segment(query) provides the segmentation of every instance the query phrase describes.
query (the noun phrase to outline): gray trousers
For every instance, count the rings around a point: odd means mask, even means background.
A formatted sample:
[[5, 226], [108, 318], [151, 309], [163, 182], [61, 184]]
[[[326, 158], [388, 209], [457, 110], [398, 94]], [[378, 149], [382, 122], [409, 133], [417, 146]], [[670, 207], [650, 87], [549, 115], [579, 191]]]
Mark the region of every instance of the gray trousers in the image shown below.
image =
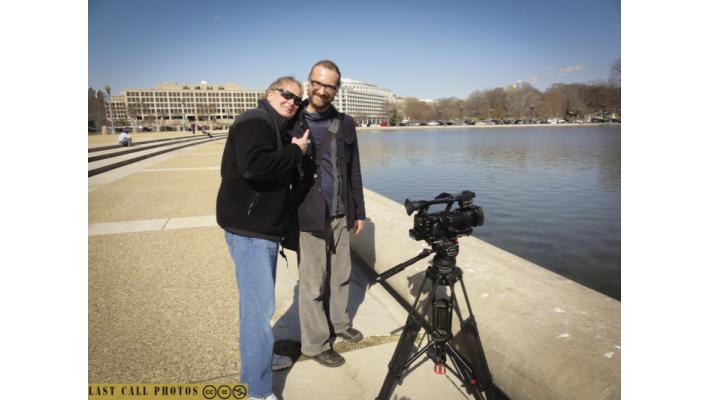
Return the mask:
[[335, 333], [340, 333], [350, 327], [350, 321], [347, 311], [351, 265], [349, 235], [346, 217], [328, 219], [332, 231], [322, 232], [300, 232], [299, 244], [300, 248], [299, 273], [299, 312], [301, 336], [301, 352], [307, 356], [314, 356], [330, 349], [329, 339], [331, 334], [328, 322], [329, 317]]

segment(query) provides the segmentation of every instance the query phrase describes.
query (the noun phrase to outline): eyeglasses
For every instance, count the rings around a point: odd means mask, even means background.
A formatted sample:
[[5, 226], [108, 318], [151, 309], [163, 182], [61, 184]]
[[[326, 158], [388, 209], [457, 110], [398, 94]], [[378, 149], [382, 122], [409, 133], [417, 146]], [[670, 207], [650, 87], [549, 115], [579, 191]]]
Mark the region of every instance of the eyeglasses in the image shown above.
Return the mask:
[[325, 84], [315, 80], [310, 79], [311, 84], [312, 88], [316, 91], [322, 89], [320, 88], [325, 88], [325, 90], [331, 93], [333, 93], [337, 92], [338, 88], [336, 86], [330, 85]]
[[302, 102], [302, 101], [301, 97], [296, 95], [286, 89], [276, 88], [272, 90], [274, 90], [279, 92], [284, 99], [289, 100], [293, 100], [293, 101], [296, 106], [300, 106]]

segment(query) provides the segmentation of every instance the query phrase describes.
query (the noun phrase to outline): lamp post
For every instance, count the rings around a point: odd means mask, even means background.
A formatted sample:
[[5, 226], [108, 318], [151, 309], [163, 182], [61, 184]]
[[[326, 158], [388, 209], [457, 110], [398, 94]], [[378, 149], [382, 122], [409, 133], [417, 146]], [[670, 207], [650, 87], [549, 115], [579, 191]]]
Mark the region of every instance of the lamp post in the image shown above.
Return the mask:
[[460, 110], [459, 119], [460, 124], [462, 121], [462, 117], [463, 107], [461, 106], [459, 106], [459, 112]]
[[530, 114], [529, 123], [532, 124], [532, 118], [534, 107], [535, 106], [530, 106]]
[[108, 95], [109, 99], [109, 119], [111, 123], [111, 133], [114, 134], [114, 124], [112, 112], [111, 90], [111, 86], [109, 85], [105, 85], [105, 89]]
[[181, 100], [182, 110], [182, 124], [181, 131], [184, 131], [186, 127], [185, 122], [185, 104], [184, 99], [182, 102]]

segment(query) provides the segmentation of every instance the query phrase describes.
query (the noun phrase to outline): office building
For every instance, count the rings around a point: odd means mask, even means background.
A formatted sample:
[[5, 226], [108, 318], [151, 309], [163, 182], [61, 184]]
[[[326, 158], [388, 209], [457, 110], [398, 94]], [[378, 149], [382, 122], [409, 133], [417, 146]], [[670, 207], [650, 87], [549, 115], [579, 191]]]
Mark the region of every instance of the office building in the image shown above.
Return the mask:
[[[114, 119], [120, 119], [146, 121], [168, 121], [167, 124], [178, 125], [184, 121], [196, 121], [217, 120], [229, 125], [240, 113], [257, 106], [257, 101], [264, 92], [244, 88], [239, 85], [230, 83], [213, 85], [203, 81], [197, 84], [162, 83], [155, 88], [150, 89], [140, 88], [128, 89], [119, 96], [114, 96], [111, 100], [113, 104], [111, 111], [115, 111]], [[107, 118], [111, 117], [107, 107]]]
[[332, 104], [340, 111], [353, 117], [358, 124], [366, 125], [369, 123], [377, 124], [388, 121], [387, 110], [387, 105], [394, 97], [392, 92], [369, 83], [345, 78], [341, 80], [341, 87]]
[[109, 100], [108, 96], [104, 97], [111, 108], [106, 107], [106, 115], [107, 119], [120, 120], [127, 120], [127, 113], [126, 96], [122, 95], [116, 95], [110, 97], [110, 103], [107, 101]]

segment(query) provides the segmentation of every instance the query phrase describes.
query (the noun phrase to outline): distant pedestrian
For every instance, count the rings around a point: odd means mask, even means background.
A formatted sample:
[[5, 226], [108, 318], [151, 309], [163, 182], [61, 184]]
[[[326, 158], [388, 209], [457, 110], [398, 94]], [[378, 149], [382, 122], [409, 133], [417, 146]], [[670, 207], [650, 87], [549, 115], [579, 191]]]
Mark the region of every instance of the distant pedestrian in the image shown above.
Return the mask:
[[192, 134], [194, 135], [196, 131], [196, 125], [193, 121], [191, 124]]
[[124, 131], [122, 131], [118, 139], [118, 143], [126, 147], [131, 147], [132, 145], [132, 139], [130, 135]]

